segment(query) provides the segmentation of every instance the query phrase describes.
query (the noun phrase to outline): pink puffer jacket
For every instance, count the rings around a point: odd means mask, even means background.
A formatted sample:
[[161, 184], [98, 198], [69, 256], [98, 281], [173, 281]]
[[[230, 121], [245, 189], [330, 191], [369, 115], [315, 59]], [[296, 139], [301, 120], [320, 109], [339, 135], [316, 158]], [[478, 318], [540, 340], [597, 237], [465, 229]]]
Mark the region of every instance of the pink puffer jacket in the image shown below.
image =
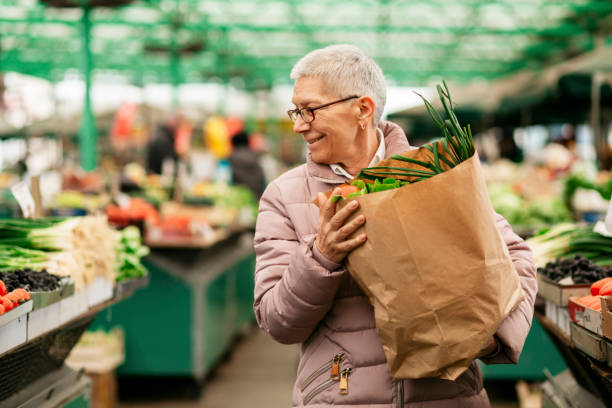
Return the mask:
[[[254, 309], [259, 326], [282, 344], [302, 343], [302, 354], [293, 393], [293, 406], [324, 407], [330, 406], [347, 407], [488, 407], [489, 402], [476, 361], [455, 381], [431, 379], [393, 381], [376, 331], [373, 310], [365, 296], [346, 269], [326, 260], [313, 247], [320, 210], [312, 203], [318, 192], [323, 192], [346, 180], [332, 172], [329, 166], [316, 164], [308, 156], [307, 163], [283, 174], [268, 186], [261, 200], [255, 235], [256, 265]], [[535, 269], [530, 251], [524, 241], [517, 236], [503, 217], [498, 216], [497, 225], [507, 244], [526, 296], [518, 308], [503, 322], [496, 335], [502, 346], [501, 353], [483, 360], [487, 363], [516, 363], [531, 325], [536, 288]], [[384, 132], [387, 157], [411, 149], [404, 134], [396, 124], [381, 122], [380, 127]], [[340, 372], [352, 368], [348, 380], [348, 394], [339, 393], [340, 381], [329, 379], [334, 358], [339, 361]]]

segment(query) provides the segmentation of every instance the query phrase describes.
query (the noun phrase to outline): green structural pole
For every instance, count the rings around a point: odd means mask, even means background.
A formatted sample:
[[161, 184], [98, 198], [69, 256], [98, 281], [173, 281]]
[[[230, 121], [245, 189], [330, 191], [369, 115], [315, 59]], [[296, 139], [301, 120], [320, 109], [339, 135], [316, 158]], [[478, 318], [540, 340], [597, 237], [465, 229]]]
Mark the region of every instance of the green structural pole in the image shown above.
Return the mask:
[[172, 85], [172, 108], [174, 109], [178, 107], [179, 103], [179, 86], [181, 82], [180, 61], [179, 49], [174, 38], [175, 33], [174, 33], [171, 45], [170, 54], [170, 70]]
[[93, 171], [97, 166], [97, 136], [95, 120], [92, 110], [90, 88], [91, 90], [92, 57], [90, 47], [90, 36], [91, 32], [90, 9], [86, 4], [82, 9], [83, 10], [82, 19], [82, 47], [81, 52], [82, 68], [85, 84], [85, 97], [79, 133], [79, 154], [81, 167], [86, 171]]

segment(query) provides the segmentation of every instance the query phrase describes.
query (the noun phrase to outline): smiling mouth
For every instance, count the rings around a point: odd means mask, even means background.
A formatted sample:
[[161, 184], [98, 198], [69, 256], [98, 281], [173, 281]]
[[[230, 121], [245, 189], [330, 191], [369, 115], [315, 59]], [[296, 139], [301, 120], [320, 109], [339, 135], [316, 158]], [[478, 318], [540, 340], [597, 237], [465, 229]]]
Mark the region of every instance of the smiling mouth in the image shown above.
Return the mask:
[[312, 141], [307, 141], [308, 144], [311, 145], [319, 141], [325, 137], [323, 136], [320, 137], [316, 139], [310, 140]]

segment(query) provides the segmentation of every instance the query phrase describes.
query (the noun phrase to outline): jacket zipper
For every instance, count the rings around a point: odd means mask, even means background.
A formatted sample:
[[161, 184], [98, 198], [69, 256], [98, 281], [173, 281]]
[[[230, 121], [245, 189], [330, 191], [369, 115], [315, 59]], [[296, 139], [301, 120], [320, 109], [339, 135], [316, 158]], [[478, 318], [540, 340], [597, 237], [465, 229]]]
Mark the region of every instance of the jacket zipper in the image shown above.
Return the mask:
[[349, 393], [348, 388], [348, 378], [352, 371], [352, 367], [346, 367], [342, 372], [340, 377], [339, 394], [346, 395]]
[[[344, 353], [337, 353], [332, 359], [316, 370], [308, 377], [306, 379], [302, 385], [301, 389], [302, 393], [315, 379], [321, 375], [326, 371], [332, 369], [330, 376], [330, 379], [337, 381], [339, 378], [338, 374], [339, 370], [339, 365], [344, 357]], [[334, 367], [337, 370], [334, 376]]]
[[303, 402], [304, 405], [308, 404], [316, 395], [328, 388], [334, 383], [338, 381], [336, 380], [329, 379], [319, 385], [312, 390], [304, 397]]
[[403, 408], [404, 406], [404, 390], [403, 381], [399, 379], [396, 383], [397, 393], [397, 402], [396, 407], [399, 408]]

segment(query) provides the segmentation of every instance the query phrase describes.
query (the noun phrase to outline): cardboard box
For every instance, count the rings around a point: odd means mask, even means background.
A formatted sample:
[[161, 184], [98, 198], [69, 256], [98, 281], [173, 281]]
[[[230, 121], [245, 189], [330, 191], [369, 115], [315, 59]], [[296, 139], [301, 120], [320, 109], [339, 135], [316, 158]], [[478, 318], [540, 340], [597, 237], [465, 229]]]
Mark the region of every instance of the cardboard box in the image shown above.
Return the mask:
[[571, 323], [570, 326], [572, 343], [586, 354], [598, 361], [607, 362], [607, 345], [605, 339], [590, 331], [580, 326], [575, 323]]
[[33, 310], [41, 309], [54, 303], [61, 301], [61, 300], [73, 295], [75, 291], [75, 285], [73, 279], [63, 278], [60, 284], [60, 287], [55, 290], [51, 291], [34, 291], [30, 292], [32, 297], [33, 303]]
[[545, 315], [550, 321], [556, 325], [558, 321], [558, 306], [549, 300], [545, 300]]
[[612, 342], [607, 340], [606, 339], [607, 353], [607, 362], [609, 367], [612, 367]]
[[602, 332], [603, 336], [609, 339], [612, 339], [612, 296], [606, 296], [601, 298], [602, 304], [602, 308], [601, 312], [602, 318]]
[[27, 336], [27, 315], [21, 315], [4, 326], [0, 327], [0, 355], [26, 342]]
[[97, 276], [86, 288], [88, 295], [88, 307], [91, 307], [110, 299], [113, 297], [113, 283], [107, 279], [101, 276]]
[[59, 303], [60, 307], [60, 324], [63, 324], [84, 313], [88, 310], [88, 295], [86, 289], [79, 290], [81, 291], [76, 291], [73, 295], [61, 300]]
[[56, 302], [43, 308], [30, 312], [28, 316], [28, 326], [27, 337], [28, 341], [40, 336], [60, 326], [60, 303]]
[[592, 332], [596, 333], [601, 336], [603, 335], [602, 330], [602, 313], [584, 306], [576, 302], [577, 298], [572, 296], [569, 300], [569, 310], [571, 321], [583, 327]]
[[16, 319], [26, 314], [32, 310], [33, 303], [32, 301], [28, 301], [11, 310], [0, 315], [0, 327], [6, 326]]
[[547, 300], [549, 300], [555, 304], [562, 307], [568, 307], [568, 298], [573, 296], [578, 297], [585, 296], [590, 294], [590, 284], [559, 285], [559, 284], [551, 281], [545, 277], [538, 273], [537, 275], [538, 283], [538, 295]]
[[569, 336], [570, 334], [570, 326], [571, 320], [569, 312], [569, 309], [566, 307], [558, 307], [557, 312], [558, 317], [557, 324], [557, 325], [563, 332]]

